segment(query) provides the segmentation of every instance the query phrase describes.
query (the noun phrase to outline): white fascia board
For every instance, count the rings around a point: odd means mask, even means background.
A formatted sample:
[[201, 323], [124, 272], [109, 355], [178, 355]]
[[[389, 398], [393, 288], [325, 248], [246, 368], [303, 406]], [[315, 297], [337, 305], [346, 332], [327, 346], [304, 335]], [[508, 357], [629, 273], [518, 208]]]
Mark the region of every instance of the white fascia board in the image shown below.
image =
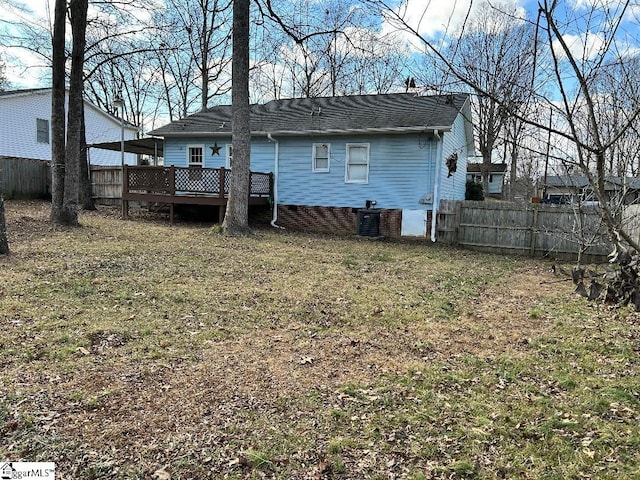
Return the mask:
[[[431, 132], [435, 131], [446, 132], [451, 131], [452, 126], [418, 126], [416, 127], [403, 127], [383, 128], [361, 129], [330, 129], [316, 130], [294, 131], [287, 130], [273, 131], [252, 131], [251, 136], [265, 136], [269, 134], [273, 135], [288, 136], [327, 135], [377, 134], [385, 134], [383, 133], [396, 134]], [[227, 137], [231, 135], [231, 132], [170, 132], [163, 134], [154, 134], [165, 138], [172, 137]]]

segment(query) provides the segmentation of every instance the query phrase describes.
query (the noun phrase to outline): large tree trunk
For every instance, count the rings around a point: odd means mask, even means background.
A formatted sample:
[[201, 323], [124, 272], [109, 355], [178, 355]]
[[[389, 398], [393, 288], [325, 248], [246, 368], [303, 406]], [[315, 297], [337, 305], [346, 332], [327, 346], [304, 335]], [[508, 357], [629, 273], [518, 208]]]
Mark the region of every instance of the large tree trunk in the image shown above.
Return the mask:
[[6, 227], [5, 212], [3, 195], [2, 186], [2, 181], [0, 178], [0, 255], [5, 255], [9, 253], [9, 248], [7, 232]]
[[90, 170], [88, 155], [88, 151], [86, 143], [86, 127], [84, 115], [84, 106], [83, 109], [83, 114], [81, 117], [81, 134], [80, 139], [81, 143], [80, 148], [79, 176], [80, 186], [80, 199], [82, 210], [96, 210], [95, 202], [92, 196], [92, 192]]
[[53, 35], [52, 40], [52, 111], [51, 118], [52, 174], [52, 198], [51, 221], [57, 224], [64, 224], [63, 217], [64, 182], [65, 170], [65, 48], [66, 0], [56, 0]]
[[224, 233], [230, 235], [241, 235], [249, 232], [248, 221], [248, 203], [250, 180], [250, 116], [248, 83], [249, 79], [249, 0], [234, 0], [233, 13], [233, 49], [232, 72], [232, 132], [233, 160], [230, 191], [223, 227]]
[[63, 224], [71, 226], [78, 226], [79, 187], [80, 181], [80, 165], [82, 156], [82, 148], [84, 143], [82, 137], [82, 126], [84, 113], [83, 90], [83, 70], [86, 39], [86, 25], [88, 0], [71, 0], [70, 7], [71, 26], [73, 39], [71, 73], [70, 72], [67, 130], [66, 160], [65, 173], [65, 184], [63, 202]]

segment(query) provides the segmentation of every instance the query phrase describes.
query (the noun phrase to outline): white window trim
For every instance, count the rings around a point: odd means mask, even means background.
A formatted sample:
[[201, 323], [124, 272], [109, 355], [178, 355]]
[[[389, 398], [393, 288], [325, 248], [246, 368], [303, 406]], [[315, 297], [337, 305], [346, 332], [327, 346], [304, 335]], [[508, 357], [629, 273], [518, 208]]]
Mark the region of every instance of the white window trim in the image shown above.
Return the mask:
[[[331, 147], [331, 143], [313, 143], [312, 148], [312, 173], [326, 173], [330, 172]], [[316, 168], [316, 147], [320, 146], [327, 146], [327, 168]]]
[[[345, 164], [345, 183], [360, 184], [368, 184], [369, 177], [370, 157], [370, 143], [346, 143]], [[366, 171], [366, 180], [349, 180], [348, 176], [349, 160], [349, 153], [351, 147], [365, 147], [367, 156]]]
[[[186, 157], [187, 166], [190, 167], [195, 166], [199, 166], [204, 168], [205, 158], [205, 148], [204, 144], [188, 144], [186, 148]], [[200, 163], [191, 162], [191, 148], [200, 148], [202, 152], [202, 162]]]
[[225, 168], [230, 169], [231, 169], [232, 155], [232, 144], [230, 143], [225, 145]]

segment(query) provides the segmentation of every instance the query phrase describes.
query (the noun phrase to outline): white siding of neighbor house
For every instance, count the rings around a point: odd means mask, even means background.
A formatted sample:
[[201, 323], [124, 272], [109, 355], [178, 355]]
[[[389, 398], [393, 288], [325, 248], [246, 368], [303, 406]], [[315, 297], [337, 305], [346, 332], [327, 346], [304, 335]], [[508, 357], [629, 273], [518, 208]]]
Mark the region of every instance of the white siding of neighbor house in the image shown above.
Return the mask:
[[[0, 156], [47, 160], [51, 160], [51, 90], [20, 92], [0, 96]], [[100, 110], [86, 101], [85, 108], [85, 116], [86, 138], [88, 144], [106, 142], [120, 141], [121, 135], [121, 124], [118, 119]], [[90, 163], [96, 165], [120, 165], [121, 159], [121, 152], [91, 148], [89, 152]], [[49, 123], [49, 143], [37, 143], [37, 119], [46, 119]], [[136, 128], [125, 125], [124, 138], [128, 140], [136, 137]], [[137, 159], [135, 154], [125, 154], [125, 163], [130, 164], [135, 164]]]

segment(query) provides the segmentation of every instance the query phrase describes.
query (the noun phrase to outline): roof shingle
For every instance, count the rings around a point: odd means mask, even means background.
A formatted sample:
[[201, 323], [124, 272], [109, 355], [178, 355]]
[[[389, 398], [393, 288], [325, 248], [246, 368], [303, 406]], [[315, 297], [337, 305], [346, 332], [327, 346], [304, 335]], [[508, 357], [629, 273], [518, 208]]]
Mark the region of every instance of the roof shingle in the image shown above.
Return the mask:
[[[461, 94], [422, 96], [406, 93], [398, 94], [368, 95], [273, 100], [267, 103], [251, 105], [251, 133], [288, 134], [292, 135], [316, 132], [335, 133], [389, 131], [417, 131], [436, 128], [445, 129], [451, 127], [455, 119], [468, 100], [468, 94]], [[154, 130], [149, 134], [162, 136], [197, 135], [229, 135], [231, 131], [232, 111], [230, 105], [222, 105], [197, 113]]]

